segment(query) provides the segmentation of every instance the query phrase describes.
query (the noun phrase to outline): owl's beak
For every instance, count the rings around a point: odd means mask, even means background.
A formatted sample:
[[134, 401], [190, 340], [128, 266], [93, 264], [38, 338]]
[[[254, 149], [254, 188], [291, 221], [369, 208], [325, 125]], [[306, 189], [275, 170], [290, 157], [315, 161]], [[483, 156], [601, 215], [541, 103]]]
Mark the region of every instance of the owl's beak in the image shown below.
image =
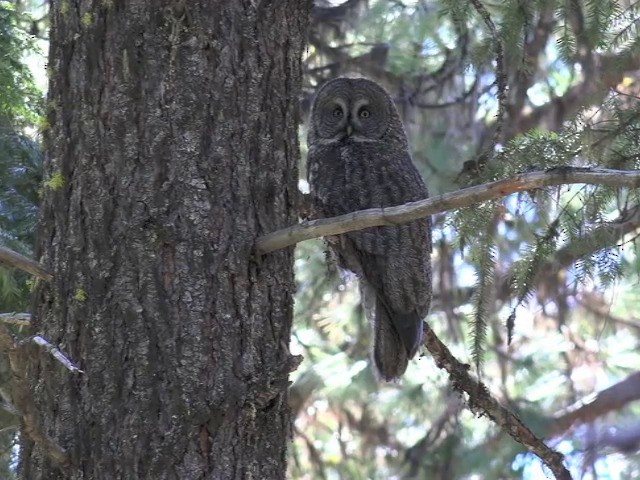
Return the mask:
[[351, 125], [347, 125], [346, 130], [347, 136], [351, 136], [353, 132], [353, 127]]

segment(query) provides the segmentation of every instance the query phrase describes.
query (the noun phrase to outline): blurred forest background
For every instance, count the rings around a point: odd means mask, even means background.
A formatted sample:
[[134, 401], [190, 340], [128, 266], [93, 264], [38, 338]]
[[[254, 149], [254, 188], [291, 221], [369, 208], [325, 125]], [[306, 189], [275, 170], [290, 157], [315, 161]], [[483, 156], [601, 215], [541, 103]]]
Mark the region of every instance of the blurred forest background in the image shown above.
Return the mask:
[[[434, 195], [530, 171], [569, 166], [634, 170], [640, 168], [640, 1], [559, 0], [316, 0], [306, 57], [301, 133], [304, 156], [306, 118], [315, 89], [323, 82], [339, 75], [363, 75], [382, 83], [394, 97], [407, 128], [416, 163]], [[640, 232], [640, 196], [636, 190], [574, 185], [518, 194], [434, 217], [434, 304], [427, 320], [459, 359], [468, 363], [499, 399], [517, 413], [532, 430], [565, 455], [574, 478], [640, 479], [640, 293], [640, 264], [637, 237]], [[291, 351], [306, 358], [293, 377], [291, 400], [294, 418], [289, 477], [296, 479], [470, 479], [547, 478], [541, 463], [486, 418], [477, 418], [426, 353], [414, 360], [400, 384], [378, 384], [369, 365], [369, 329], [361, 310], [355, 281], [326, 262], [323, 242], [316, 240], [298, 244], [295, 269], [298, 286]], [[41, 176], [42, 154], [39, 134], [44, 128], [48, 4], [39, 0], [0, 1], [0, 244], [29, 256], [32, 252], [40, 191], [56, 186]], [[0, 317], [18, 337], [28, 335], [30, 279], [26, 274], [0, 265]], [[18, 424], [11, 406], [5, 358], [0, 364], [0, 478], [11, 478]], [[300, 159], [301, 190], [306, 190], [304, 158]]]

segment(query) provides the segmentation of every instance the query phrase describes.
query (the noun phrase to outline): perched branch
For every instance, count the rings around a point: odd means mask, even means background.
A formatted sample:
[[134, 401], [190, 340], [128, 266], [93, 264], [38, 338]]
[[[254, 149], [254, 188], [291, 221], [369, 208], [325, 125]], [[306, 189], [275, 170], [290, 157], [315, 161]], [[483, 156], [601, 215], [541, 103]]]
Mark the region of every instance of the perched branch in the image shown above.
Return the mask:
[[4, 263], [10, 265], [33, 275], [45, 281], [50, 281], [53, 279], [53, 275], [49, 272], [37, 262], [26, 257], [14, 251], [0, 245], [0, 263]]
[[522, 191], [565, 184], [599, 184], [614, 187], [636, 188], [640, 186], [640, 171], [633, 171], [565, 167], [542, 171], [526, 173], [509, 178], [448, 193], [435, 197], [394, 207], [367, 209], [332, 218], [309, 221], [259, 237], [255, 244], [257, 254], [265, 254], [312, 238], [335, 235], [376, 226], [391, 226], [404, 223], [448, 210], [466, 207], [478, 203], [498, 198]]
[[41, 428], [37, 409], [27, 382], [27, 375], [22, 353], [23, 342], [17, 343], [1, 324], [0, 326], [0, 350], [7, 355], [13, 376], [13, 397], [15, 405], [19, 412], [19, 416], [22, 422], [23, 432], [35, 443], [45, 450], [50, 458], [62, 467], [70, 464], [70, 458], [67, 452]]
[[424, 344], [433, 357], [438, 367], [446, 370], [449, 374], [453, 387], [458, 391], [467, 393], [469, 397], [469, 407], [475, 413], [487, 416], [505, 432], [541, 459], [549, 468], [558, 480], [571, 480], [570, 474], [563, 464], [563, 455], [550, 448], [540, 439], [533, 434], [529, 429], [517, 416], [502, 405], [490, 394], [485, 385], [473, 378], [469, 373], [470, 367], [458, 361], [436, 335], [426, 322], [424, 328], [425, 337]]
[[4, 313], [0, 315], [0, 322], [10, 324], [21, 326], [29, 326], [32, 324], [30, 323], [31, 315], [28, 313]]

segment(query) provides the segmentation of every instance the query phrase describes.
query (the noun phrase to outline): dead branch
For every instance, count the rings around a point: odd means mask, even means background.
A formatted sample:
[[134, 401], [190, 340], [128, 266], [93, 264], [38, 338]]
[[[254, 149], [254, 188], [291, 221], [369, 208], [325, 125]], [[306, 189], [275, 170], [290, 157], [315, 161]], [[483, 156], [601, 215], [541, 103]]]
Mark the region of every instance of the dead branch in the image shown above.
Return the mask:
[[27, 327], [31, 325], [30, 320], [32, 316], [28, 313], [4, 313], [0, 315], [0, 322], [4, 323], [9, 324], [17, 325], [22, 327], [26, 326]]
[[458, 391], [467, 393], [469, 407], [474, 413], [487, 416], [505, 432], [541, 459], [553, 473], [558, 480], [571, 480], [570, 474], [563, 464], [563, 455], [550, 448], [540, 439], [512, 412], [502, 405], [490, 393], [484, 384], [473, 378], [469, 373], [470, 365], [460, 363], [439, 339], [426, 322], [424, 328], [425, 339], [424, 344], [433, 357], [438, 367], [447, 371], [454, 389]]
[[38, 336], [33, 336], [29, 341], [40, 347], [50, 354], [52, 357], [60, 363], [72, 373], [75, 374], [80, 374], [85, 373], [77, 367], [57, 348], [51, 344], [42, 337]]
[[255, 246], [257, 254], [265, 254], [313, 238], [335, 235], [376, 226], [393, 226], [446, 211], [470, 206], [474, 204], [503, 197], [518, 192], [565, 184], [597, 184], [618, 187], [636, 188], [640, 186], [640, 171], [634, 171], [564, 167], [543, 171], [525, 173], [509, 178], [486, 184], [471, 187], [423, 200], [393, 207], [367, 209], [332, 218], [309, 221], [268, 234], [258, 238]]
[[37, 262], [22, 255], [12, 250], [2, 246], [0, 246], [0, 263], [4, 263], [10, 265], [33, 275], [45, 281], [50, 281], [53, 279], [53, 275], [49, 272]]

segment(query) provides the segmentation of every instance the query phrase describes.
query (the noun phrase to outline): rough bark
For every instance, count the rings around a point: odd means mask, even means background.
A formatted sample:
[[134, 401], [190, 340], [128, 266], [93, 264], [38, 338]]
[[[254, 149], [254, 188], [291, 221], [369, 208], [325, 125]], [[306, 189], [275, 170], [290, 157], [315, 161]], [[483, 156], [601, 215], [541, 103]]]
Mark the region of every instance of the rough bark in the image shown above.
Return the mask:
[[71, 467], [59, 467], [36, 442], [23, 435], [19, 467], [21, 477], [31, 479], [284, 479], [290, 422], [287, 400], [288, 374], [293, 362], [287, 348], [290, 334], [293, 289], [292, 248], [258, 258], [251, 251], [257, 237], [296, 222], [298, 141], [297, 133], [301, 62], [311, 1], [165, 0], [53, 1], [46, 176], [65, 182], [48, 182], [43, 202], [36, 254], [55, 278], [51, 283], [40, 282], [34, 297], [34, 330], [66, 353], [84, 373], [75, 377], [46, 355], [31, 359], [28, 370], [42, 429], [70, 455]]

